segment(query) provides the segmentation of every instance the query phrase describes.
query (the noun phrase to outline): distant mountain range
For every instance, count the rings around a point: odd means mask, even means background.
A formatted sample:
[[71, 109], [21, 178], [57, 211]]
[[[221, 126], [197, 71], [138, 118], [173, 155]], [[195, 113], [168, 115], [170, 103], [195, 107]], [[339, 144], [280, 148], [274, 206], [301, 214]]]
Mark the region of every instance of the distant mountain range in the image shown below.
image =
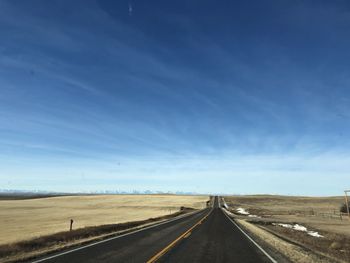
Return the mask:
[[175, 191], [176, 192], [168, 191], [154, 191], [148, 190], [142, 191], [134, 190], [130, 191], [108, 190], [91, 191], [81, 192], [58, 192], [54, 191], [36, 190], [32, 190], [28, 191], [28, 190], [6, 189], [0, 189], [0, 195], [26, 196], [50, 196], [69, 195], [98, 194], [104, 195], [109, 194], [136, 194], [134, 195], [143, 194], [163, 194], [186, 195], [197, 195], [199, 194], [195, 192], [191, 192]]

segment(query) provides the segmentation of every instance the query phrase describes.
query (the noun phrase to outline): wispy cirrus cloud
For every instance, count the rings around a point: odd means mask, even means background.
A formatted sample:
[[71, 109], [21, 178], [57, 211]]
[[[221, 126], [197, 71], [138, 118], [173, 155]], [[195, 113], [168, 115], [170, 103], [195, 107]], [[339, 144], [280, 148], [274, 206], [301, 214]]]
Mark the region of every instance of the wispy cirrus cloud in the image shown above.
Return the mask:
[[[94, 185], [100, 189], [114, 183], [125, 189], [164, 188], [205, 191], [242, 192], [272, 192], [283, 189], [284, 193], [316, 193], [309, 190], [317, 177], [322, 192], [327, 182], [335, 185], [329, 194], [337, 192], [349, 168], [347, 155], [350, 143], [345, 135], [349, 131], [348, 82], [346, 75], [346, 49], [329, 49], [335, 39], [342, 43], [349, 42], [342, 29], [335, 26], [348, 21], [335, 19], [331, 26], [323, 27], [323, 18], [333, 19], [342, 10], [338, 5], [330, 9], [332, 13], [325, 15], [318, 3], [313, 19], [319, 23], [306, 24], [300, 32], [300, 23], [293, 18], [309, 19], [305, 12], [310, 7], [296, 4], [286, 11], [283, 6], [266, 4], [265, 9], [266, 15], [250, 9], [242, 3], [236, 5], [225, 3], [225, 8], [213, 8], [207, 2], [196, 8], [191, 4], [159, 3], [155, 7], [151, 4], [133, 3], [132, 17], [130, 13], [130, 2], [87, 1], [75, 3], [55, 1], [51, 3], [40, 2], [40, 8], [24, 2], [2, 1], [1, 6], [0, 27], [4, 40], [0, 45], [0, 103], [0, 141], [3, 172], [0, 180], [14, 178], [12, 186], [33, 187], [37, 184], [44, 188], [51, 184], [65, 186], [68, 178], [73, 181], [71, 189], [88, 189]], [[326, 39], [324, 30], [331, 32], [334, 39]], [[332, 170], [338, 179], [331, 182], [329, 178]], [[245, 9], [251, 18], [240, 15]], [[81, 172], [89, 179], [81, 181]], [[36, 182], [30, 184], [30, 178], [38, 178]], [[287, 13], [282, 18], [279, 14], [283, 10]], [[63, 169], [56, 163], [66, 163]], [[302, 177], [306, 186], [300, 187]], [[242, 185], [236, 186], [235, 181], [241, 181]], [[271, 29], [271, 24], [276, 25], [275, 31]]]

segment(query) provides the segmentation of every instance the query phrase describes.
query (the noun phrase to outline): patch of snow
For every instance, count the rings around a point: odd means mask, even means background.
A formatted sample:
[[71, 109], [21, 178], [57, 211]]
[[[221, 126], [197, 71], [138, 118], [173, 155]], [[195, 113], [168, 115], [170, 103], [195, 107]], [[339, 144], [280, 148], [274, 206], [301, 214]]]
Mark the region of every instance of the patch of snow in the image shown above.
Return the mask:
[[296, 231], [300, 231], [307, 232], [307, 228], [301, 225], [297, 224], [296, 223], [293, 227], [293, 229], [298, 230]]
[[249, 214], [248, 217], [258, 218], [262, 218], [260, 216]]
[[241, 208], [238, 208], [237, 207], [236, 212], [242, 215], [247, 215], [248, 217], [261, 218], [260, 216], [250, 214], [250, 213], [243, 208], [239, 207]]
[[314, 231], [308, 231], [306, 227], [298, 224], [290, 225], [292, 224], [276, 223], [272, 223], [272, 225], [279, 226], [286, 228], [292, 229], [298, 231], [305, 232], [309, 235], [315, 237], [325, 237], [321, 235], [318, 232]]
[[311, 236], [321, 238], [319, 237], [324, 237], [324, 236], [319, 234], [318, 232], [314, 231], [308, 231], [307, 234]]
[[222, 198], [223, 206], [224, 208], [228, 210], [229, 208], [229, 207], [224, 199], [225, 198]]
[[277, 223], [273, 223], [273, 225], [277, 225], [285, 228], [289, 228], [292, 229], [293, 227], [293, 225], [289, 224]]
[[249, 211], [248, 213], [244, 208], [237, 208], [236, 210], [239, 214], [248, 215], [249, 215]]

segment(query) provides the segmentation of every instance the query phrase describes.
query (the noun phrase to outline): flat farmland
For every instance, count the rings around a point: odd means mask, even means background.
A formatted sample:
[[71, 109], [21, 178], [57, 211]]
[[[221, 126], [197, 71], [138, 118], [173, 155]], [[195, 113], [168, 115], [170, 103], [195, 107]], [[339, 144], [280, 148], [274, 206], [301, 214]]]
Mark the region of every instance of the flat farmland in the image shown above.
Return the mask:
[[65, 196], [34, 199], [14, 200], [0, 200], [0, 244], [10, 243], [68, 230], [70, 219], [74, 220], [73, 228], [75, 229], [90, 226], [119, 223], [142, 220], [178, 212], [181, 206], [189, 207], [197, 209], [204, 208], [207, 200], [209, 200], [209, 196], [188, 196], [166, 195], [87, 195], [85, 196]]

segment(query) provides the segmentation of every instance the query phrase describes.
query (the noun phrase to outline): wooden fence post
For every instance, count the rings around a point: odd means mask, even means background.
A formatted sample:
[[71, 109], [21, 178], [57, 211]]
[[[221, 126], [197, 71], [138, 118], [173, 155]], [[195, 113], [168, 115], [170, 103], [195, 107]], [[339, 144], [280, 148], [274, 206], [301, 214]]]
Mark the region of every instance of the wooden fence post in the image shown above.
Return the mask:
[[70, 231], [72, 231], [73, 227], [73, 222], [74, 222], [72, 218], [70, 221]]

